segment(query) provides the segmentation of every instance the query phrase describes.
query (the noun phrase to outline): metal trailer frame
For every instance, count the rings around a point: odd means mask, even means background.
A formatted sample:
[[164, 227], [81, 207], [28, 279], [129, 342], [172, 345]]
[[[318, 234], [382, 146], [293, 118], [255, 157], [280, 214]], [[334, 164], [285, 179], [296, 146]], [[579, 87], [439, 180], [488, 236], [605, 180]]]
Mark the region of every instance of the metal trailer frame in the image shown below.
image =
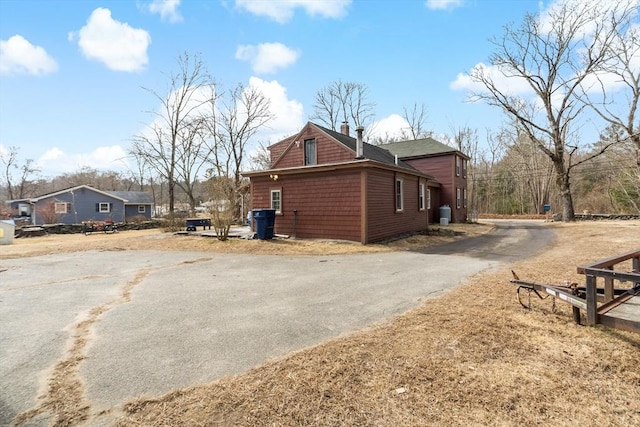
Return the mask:
[[[581, 287], [577, 284], [555, 285], [523, 281], [513, 272], [514, 280], [509, 281], [518, 286], [517, 292], [520, 303], [525, 307], [520, 298], [520, 290], [525, 288], [529, 293], [534, 292], [539, 298], [544, 299], [540, 292], [561, 300], [573, 306], [573, 318], [576, 323], [581, 324], [581, 310], [586, 311], [586, 325], [591, 326], [600, 324], [619, 329], [640, 333], [640, 319], [625, 319], [609, 314], [612, 309], [619, 306], [635, 296], [640, 296], [640, 248], [631, 251], [595, 262], [577, 268], [577, 273], [586, 275], [586, 286]], [[628, 260], [632, 260], [632, 271], [628, 272], [613, 271], [615, 266]], [[630, 282], [634, 285], [630, 288], [615, 288], [615, 281], [620, 282]], [[596, 284], [599, 278], [604, 279], [604, 288], [598, 288]]]

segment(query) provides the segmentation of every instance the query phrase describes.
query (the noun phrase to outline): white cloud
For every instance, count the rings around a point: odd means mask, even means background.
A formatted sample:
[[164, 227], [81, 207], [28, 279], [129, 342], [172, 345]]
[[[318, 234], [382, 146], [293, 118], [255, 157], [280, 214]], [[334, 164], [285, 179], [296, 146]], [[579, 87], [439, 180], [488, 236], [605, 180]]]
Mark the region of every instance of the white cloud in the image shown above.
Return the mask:
[[162, 21], [166, 21], [172, 23], [182, 22], [183, 20], [182, 16], [177, 10], [180, 5], [181, 0], [154, 0], [148, 7], [150, 12], [155, 14], [159, 14]]
[[135, 72], [144, 70], [148, 62], [147, 49], [151, 42], [151, 38], [148, 32], [142, 29], [133, 28], [128, 24], [112, 19], [110, 9], [98, 8], [93, 11], [86, 24], [78, 33], [69, 33], [69, 39], [74, 40], [77, 36], [80, 49], [87, 58], [104, 63], [110, 69], [117, 71]]
[[236, 6], [256, 15], [266, 16], [280, 23], [287, 23], [293, 16], [296, 8], [302, 8], [309, 16], [318, 16], [326, 18], [339, 18], [344, 17], [347, 13], [347, 8], [351, 3], [352, 0], [273, 0], [269, 1], [263, 0], [236, 0]]
[[290, 48], [280, 43], [263, 43], [258, 45], [242, 45], [237, 48], [235, 57], [237, 59], [250, 62], [254, 72], [258, 74], [264, 74], [273, 73], [282, 68], [285, 68], [296, 62], [300, 55], [300, 52]]
[[6, 40], [0, 40], [0, 75], [11, 75], [22, 74], [41, 75], [51, 73], [56, 71], [58, 66], [55, 60], [40, 46], [35, 46], [23, 37], [19, 35], [15, 35]]
[[454, 9], [463, 5], [463, 0], [426, 0], [426, 7], [433, 10], [450, 10]]
[[287, 89], [275, 80], [269, 81], [263, 80], [257, 77], [251, 77], [249, 81], [249, 86], [260, 90], [262, 94], [270, 100], [270, 107], [271, 111], [274, 115], [274, 119], [267, 124], [267, 127], [256, 136], [256, 140], [274, 142], [298, 132], [303, 127], [303, 106], [299, 101], [288, 99]]
[[56, 146], [48, 150], [34, 162], [45, 176], [54, 176], [62, 174], [75, 172], [84, 167], [89, 167], [100, 170], [113, 170], [120, 171], [128, 169], [127, 154], [125, 149], [118, 145], [98, 147], [89, 153], [78, 153], [74, 154], [66, 153]]
[[[483, 63], [478, 63], [473, 69], [471, 74], [477, 73], [488, 77], [499, 88], [503, 91], [511, 95], [524, 95], [533, 93], [532, 89], [528, 84], [524, 78], [518, 77], [508, 77], [503, 74], [497, 66], [487, 65]], [[464, 90], [472, 92], [482, 92], [486, 91], [486, 87], [481, 83], [473, 81], [470, 75], [459, 73], [455, 81], [450, 84], [450, 88], [454, 90]]]
[[380, 139], [385, 140], [400, 139], [404, 137], [403, 130], [406, 134], [409, 129], [410, 125], [401, 115], [393, 113], [387, 117], [373, 123], [370, 130], [365, 130], [368, 140], [373, 140]]

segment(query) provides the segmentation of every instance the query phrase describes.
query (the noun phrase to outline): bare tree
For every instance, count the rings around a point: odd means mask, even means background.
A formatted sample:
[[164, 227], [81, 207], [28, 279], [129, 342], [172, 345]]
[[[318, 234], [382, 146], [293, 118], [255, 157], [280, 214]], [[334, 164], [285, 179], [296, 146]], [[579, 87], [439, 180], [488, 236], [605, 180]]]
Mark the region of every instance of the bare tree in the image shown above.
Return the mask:
[[268, 170], [271, 166], [271, 159], [270, 152], [263, 142], [261, 142], [253, 153], [250, 154], [250, 170]]
[[204, 169], [209, 163], [212, 150], [211, 146], [206, 143], [208, 136], [206, 129], [205, 122], [202, 118], [197, 118], [187, 122], [180, 132], [179, 138], [182, 143], [180, 148], [177, 152], [176, 163], [176, 185], [182, 189], [187, 197], [191, 211], [194, 211], [196, 206], [196, 192], [199, 180], [198, 178], [204, 176]]
[[273, 119], [269, 99], [256, 87], [248, 87], [238, 84], [235, 88], [216, 98], [209, 96], [209, 107], [205, 124], [211, 145], [211, 168], [210, 175], [214, 178], [223, 179], [211, 186], [215, 198], [228, 200], [231, 205], [232, 216], [235, 220], [242, 218], [241, 207], [239, 200], [242, 183], [241, 169], [247, 153], [247, 147], [257, 132]]
[[407, 131], [403, 130], [402, 135], [404, 139], [409, 139], [414, 140], [429, 137], [432, 135], [432, 131], [427, 130], [426, 125], [428, 114], [427, 108], [425, 104], [418, 105], [415, 101], [410, 109], [405, 106], [403, 108], [403, 112], [402, 117], [406, 120], [409, 125]]
[[[7, 195], [9, 200], [25, 198], [29, 192], [30, 183], [34, 175], [40, 171], [34, 164], [33, 159], [28, 159], [21, 165], [18, 158], [19, 152], [19, 147], [12, 146], [6, 151], [0, 151], [0, 160], [3, 165], [3, 179], [7, 187]], [[17, 179], [14, 174], [16, 170], [20, 173]]]
[[[596, 102], [589, 94], [591, 87], [584, 87], [584, 102], [593, 108], [599, 116], [612, 125], [620, 126], [627, 134], [621, 139], [629, 138], [634, 144], [638, 178], [640, 178], [640, 120], [638, 110], [640, 99], [640, 68], [637, 61], [640, 56], [640, 26], [627, 22], [628, 28], [621, 24], [620, 29], [614, 36], [612, 43], [608, 46], [610, 50], [610, 56], [601, 67], [600, 72], [595, 74], [602, 97], [601, 102]], [[614, 75], [617, 84], [622, 88], [618, 91], [608, 91], [604, 79]]]
[[552, 183], [553, 171], [553, 164], [547, 155], [538, 148], [537, 143], [530, 140], [527, 134], [520, 129], [518, 122], [514, 121], [509, 127], [504, 127], [499, 135], [505, 147], [508, 147], [504, 160], [509, 162], [512, 169], [517, 172], [513, 175], [523, 189], [523, 194], [528, 195], [525, 202], [527, 209], [521, 213], [544, 213], [543, 206], [550, 201], [550, 187]]
[[367, 129], [374, 116], [374, 112], [375, 104], [368, 99], [369, 95], [368, 87], [364, 84], [355, 82], [345, 82], [339, 80], [333, 82], [321, 89], [316, 93], [313, 107], [315, 112], [310, 119], [318, 120], [327, 127], [335, 131], [341, 122], [350, 122], [357, 126], [363, 126]]
[[189, 144], [188, 137], [192, 134], [187, 130], [193, 125], [193, 121], [199, 118], [202, 107], [210, 101], [207, 96], [208, 91], [213, 84], [204, 64], [198, 55], [192, 57], [186, 52], [178, 58], [178, 71], [169, 77], [169, 86], [166, 94], [161, 94], [151, 89], [144, 88], [159, 101], [161, 106], [160, 111], [153, 112], [156, 118], [147, 131], [134, 137], [130, 153], [135, 156], [144, 159], [147, 165], [159, 173], [168, 183], [169, 213], [174, 213], [176, 180], [181, 174], [184, 178], [185, 170], [177, 170], [185, 165], [180, 162], [188, 156]]
[[577, 128], [577, 123], [585, 107], [579, 100], [581, 86], [585, 80], [602, 68], [610, 58], [612, 42], [634, 11], [630, 3], [620, 4], [610, 7], [608, 3], [586, 2], [579, 0], [567, 0], [552, 7], [544, 18], [527, 14], [520, 27], [506, 26], [502, 38], [494, 40], [496, 49], [489, 60], [502, 77], [509, 79], [514, 77], [524, 82], [535, 95], [535, 99], [529, 99], [509, 92], [486, 68], [478, 66], [469, 73], [473, 81], [481, 84], [484, 90], [475, 92], [471, 99], [483, 100], [490, 105], [499, 107], [508, 115], [517, 121], [525, 134], [553, 162], [557, 185], [561, 194], [563, 220], [570, 221], [574, 219], [574, 209], [570, 185], [571, 169], [581, 163], [602, 154], [609, 146], [604, 146], [602, 150], [577, 163], [572, 157], [578, 151], [578, 143], [571, 148], [567, 145]]

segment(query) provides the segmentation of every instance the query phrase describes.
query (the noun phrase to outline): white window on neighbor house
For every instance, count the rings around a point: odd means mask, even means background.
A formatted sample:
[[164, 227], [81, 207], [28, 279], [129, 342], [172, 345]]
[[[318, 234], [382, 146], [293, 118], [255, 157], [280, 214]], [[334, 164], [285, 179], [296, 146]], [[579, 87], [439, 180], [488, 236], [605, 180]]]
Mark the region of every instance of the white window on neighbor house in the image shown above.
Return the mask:
[[139, 213], [143, 214], [146, 213], [146, 206], [144, 205], [138, 205], [138, 213]]
[[466, 208], [467, 206], [467, 191], [466, 187], [463, 191], [463, 207]]
[[308, 165], [313, 165], [317, 164], [316, 147], [316, 139], [309, 139], [304, 141], [304, 162], [305, 166]]
[[425, 208], [425, 184], [420, 182], [419, 187], [419, 210], [424, 212]]
[[397, 178], [395, 182], [395, 186], [396, 208], [396, 212], [400, 212], [403, 211], [403, 183], [402, 179]]
[[456, 190], [456, 207], [459, 208], [461, 207], [461, 190], [462, 189], [458, 188]]
[[456, 176], [460, 176], [461, 164], [461, 159], [459, 156], [455, 156], [455, 164]]
[[466, 178], [467, 176], [467, 171], [468, 161], [466, 159], [462, 159], [462, 169], [463, 177]]
[[31, 205], [27, 204], [20, 203], [19, 205], [18, 203], [18, 215], [21, 216], [30, 216], [31, 214]]
[[429, 188], [427, 190], [427, 201], [426, 203], [427, 209], [431, 209], [431, 192]]
[[275, 190], [271, 190], [270, 205], [271, 209], [275, 209], [277, 215], [282, 213], [282, 190], [280, 189], [273, 189]]
[[54, 205], [54, 212], [57, 214], [64, 214], [68, 213], [68, 203], [64, 202], [55, 202]]

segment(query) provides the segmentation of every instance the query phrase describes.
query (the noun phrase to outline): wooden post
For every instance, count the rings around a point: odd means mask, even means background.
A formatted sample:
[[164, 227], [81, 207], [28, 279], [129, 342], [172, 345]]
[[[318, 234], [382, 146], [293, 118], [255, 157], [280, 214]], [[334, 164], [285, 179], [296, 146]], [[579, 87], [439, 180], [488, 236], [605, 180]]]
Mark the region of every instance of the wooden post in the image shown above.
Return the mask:
[[[613, 300], [614, 296], [614, 282], [613, 278], [608, 277], [604, 279], [604, 286], [605, 284], [604, 293], [604, 301], [605, 303], [610, 301]], [[613, 270], [613, 267], [609, 267], [608, 270]]]
[[577, 307], [573, 306], [572, 308], [573, 312], [573, 319], [576, 324], [580, 325], [581, 323], [581, 316], [580, 309]]
[[[572, 306], [573, 318], [574, 322], [578, 325], [582, 324], [581, 323], [581, 313], [579, 308], [575, 306]], [[571, 294], [576, 296], [578, 295], [578, 291], [576, 288], [572, 288], [571, 293]]]
[[587, 322], [586, 322], [588, 326], [592, 326], [596, 325], [597, 321], [597, 298], [596, 277], [592, 275], [586, 275], [586, 301], [587, 307], [586, 312]]

